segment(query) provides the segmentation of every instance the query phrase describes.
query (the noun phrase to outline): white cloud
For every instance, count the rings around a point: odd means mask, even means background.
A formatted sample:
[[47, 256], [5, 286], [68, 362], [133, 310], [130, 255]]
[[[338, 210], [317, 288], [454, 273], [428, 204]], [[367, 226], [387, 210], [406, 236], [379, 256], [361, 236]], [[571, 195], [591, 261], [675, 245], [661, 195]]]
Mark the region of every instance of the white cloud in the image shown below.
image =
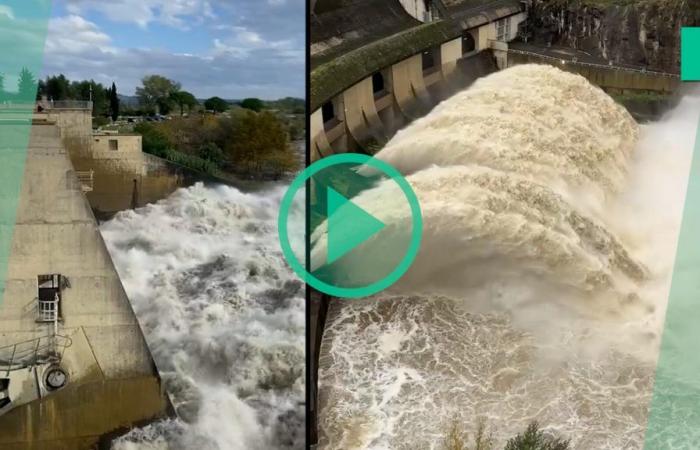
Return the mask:
[[[217, 95], [226, 98], [304, 96], [304, 0], [287, 0], [275, 6], [267, 0], [57, 0], [67, 14], [51, 21], [46, 47], [43, 76], [62, 73], [72, 80], [93, 79], [106, 85], [115, 80], [120, 93], [132, 95], [143, 77], [150, 74], [160, 74], [180, 82], [184, 88], [201, 98]], [[134, 34], [128, 40], [139, 43], [139, 48], [127, 48], [120, 45], [121, 40], [107, 34], [100, 26], [110, 22], [139, 25], [144, 31], [127, 26], [113, 27]], [[160, 24], [195, 31], [190, 39], [189, 32], [181, 32], [174, 41], [162, 42], [165, 37], [146, 30], [150, 24]]]
[[0, 16], [5, 16], [10, 19], [15, 21], [15, 17], [12, 8], [6, 5], [0, 5]]
[[302, 47], [295, 51], [287, 44], [279, 42], [267, 43], [260, 37], [241, 30], [231, 39], [238, 44], [225, 43], [218, 39], [214, 40], [212, 49], [207, 53], [197, 55], [184, 52], [172, 52], [156, 49], [115, 48], [111, 39], [95, 24], [75, 15], [51, 19], [46, 47], [43, 76], [62, 73], [72, 80], [91, 79], [109, 86], [114, 80], [122, 94], [132, 95], [143, 77], [150, 74], [160, 74], [180, 82], [185, 90], [189, 90], [199, 97], [204, 98], [216, 95], [227, 98], [243, 98], [253, 96], [272, 99], [287, 96], [302, 96], [304, 83], [304, 60]]
[[111, 38], [105, 33], [101, 31], [97, 25], [82, 18], [76, 15], [69, 15], [69, 16], [54, 18], [49, 21], [48, 32], [45, 49], [47, 57], [51, 57], [52, 54], [80, 54], [94, 52], [116, 52], [116, 49], [111, 46]]
[[191, 23], [200, 24], [206, 19], [212, 19], [216, 16], [209, 0], [123, 0], [115, 1], [93, 0], [66, 0], [66, 9], [73, 14], [84, 14], [89, 11], [96, 11], [103, 14], [112, 21], [124, 23], [134, 23], [145, 28], [152, 22], [156, 22], [183, 29], [187, 29]]

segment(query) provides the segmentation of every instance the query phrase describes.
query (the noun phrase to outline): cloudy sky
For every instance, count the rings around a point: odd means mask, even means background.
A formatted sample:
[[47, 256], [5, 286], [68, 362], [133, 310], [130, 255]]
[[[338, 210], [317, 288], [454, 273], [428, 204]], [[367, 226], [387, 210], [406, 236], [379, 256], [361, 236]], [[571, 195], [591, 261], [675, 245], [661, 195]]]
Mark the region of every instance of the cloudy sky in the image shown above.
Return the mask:
[[93, 79], [104, 84], [116, 83], [120, 93], [131, 96], [145, 74], [160, 74], [180, 82], [183, 88], [202, 98], [216, 95], [226, 98], [257, 97], [271, 99], [287, 96], [304, 97], [304, 44], [304, 0], [54, 0], [45, 47], [43, 75], [63, 73], [70, 79]]

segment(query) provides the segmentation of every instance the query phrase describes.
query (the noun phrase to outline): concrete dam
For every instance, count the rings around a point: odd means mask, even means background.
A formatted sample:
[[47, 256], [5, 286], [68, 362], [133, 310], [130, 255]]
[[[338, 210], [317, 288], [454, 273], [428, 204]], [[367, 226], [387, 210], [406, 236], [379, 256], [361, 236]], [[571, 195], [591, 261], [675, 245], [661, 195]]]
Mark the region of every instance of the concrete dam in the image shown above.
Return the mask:
[[4, 110], [1, 119], [11, 123], [29, 114], [33, 118], [9, 263], [7, 286], [0, 309], [0, 449], [27, 450], [136, 449], [167, 445], [177, 448], [225, 449], [238, 448], [300, 449], [304, 438], [304, 302], [302, 285], [286, 267], [278, 247], [273, 225], [285, 185], [277, 183], [252, 183], [245, 192], [142, 152], [139, 135], [92, 132], [90, 102], [39, 102], [40, 112]]
[[[32, 449], [71, 450], [92, 448], [111, 434], [166, 416], [171, 406], [140, 328], [101, 235], [79, 178], [61, 139], [60, 130], [54, 123], [38, 120], [32, 125], [8, 264], [8, 270], [0, 313], [0, 375], [2, 390], [0, 394], [0, 446], [4, 449]], [[16, 127], [0, 124], [3, 135], [16, 131]]]
[[[664, 192], [680, 196], [692, 146], [693, 120], [697, 117], [697, 98], [687, 97], [658, 123], [641, 125], [607, 95], [675, 95], [680, 85], [679, 74], [606, 59], [573, 48], [537, 45], [527, 41], [532, 2], [526, 1], [329, 1], [317, 0], [311, 11], [311, 160], [317, 160], [336, 153], [357, 152], [375, 155], [398, 168], [418, 192], [428, 232], [414, 267], [387, 293], [362, 300], [344, 301], [311, 292], [311, 430], [319, 449], [382, 448], [437, 448], [451, 420], [463, 421], [468, 433], [481, 415], [492, 418], [498, 444], [535, 417], [583, 448], [617, 448], [641, 443], [653, 378], [648, 351], [658, 344], [659, 285], [667, 286], [672, 253], [666, 247], [657, 265], [639, 255], [650, 248], [626, 234], [630, 224], [599, 218], [600, 211], [622, 211], [621, 198], [659, 198], [641, 185], [652, 167], [663, 159], [657, 148], [672, 148], [674, 175], [653, 174]], [[556, 351], [552, 365], [540, 364], [539, 349], [557, 346], [541, 334], [550, 327], [534, 320], [549, 309], [589, 331], [606, 328], [585, 301], [624, 297], [621, 286], [639, 290], [629, 304], [601, 308], [601, 314], [633, 329], [609, 355], [591, 355], [594, 346], [561, 337], [584, 355], [582, 364], [566, 371], [560, 363], [574, 364]], [[563, 213], [584, 242], [596, 235], [612, 254], [590, 256], [596, 245], [569, 254], [568, 245], [547, 230], [549, 222], [530, 228], [529, 220], [557, 220]], [[661, 220], [676, 233], [682, 205], [673, 205]], [[619, 374], [620, 380], [593, 381], [607, 373]], [[629, 392], [618, 391], [618, 381], [637, 386]], [[592, 202], [579, 212], [578, 194]], [[538, 380], [556, 379], [557, 387], [542, 385]], [[572, 399], [565, 394], [579, 390], [588, 394]], [[589, 192], [578, 183], [593, 179]], [[679, 130], [675, 140], [667, 137], [671, 129]], [[580, 155], [563, 161], [561, 154]]]

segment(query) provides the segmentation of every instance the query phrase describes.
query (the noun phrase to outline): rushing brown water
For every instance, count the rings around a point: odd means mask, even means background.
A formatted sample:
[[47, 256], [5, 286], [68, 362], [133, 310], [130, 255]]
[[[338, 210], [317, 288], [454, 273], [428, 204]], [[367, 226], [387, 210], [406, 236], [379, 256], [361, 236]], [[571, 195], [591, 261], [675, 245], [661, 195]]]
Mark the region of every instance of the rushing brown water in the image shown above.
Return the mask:
[[147, 340], [150, 349], [179, 417], [132, 430], [113, 445], [114, 450], [296, 450], [304, 447], [305, 433], [304, 330], [305, 322], [304, 287], [285, 263], [278, 244], [276, 224], [280, 201], [287, 186], [273, 185], [254, 193], [245, 193], [228, 186], [208, 187], [198, 184], [177, 191], [167, 199], [136, 210], [123, 212], [101, 226], [101, 230]]
[[[330, 310], [319, 376], [321, 447], [327, 449], [393, 449], [438, 448], [449, 423], [457, 417], [470, 432], [482, 417], [500, 444], [534, 420], [570, 440], [576, 449], [641, 449], [656, 360], [700, 104], [697, 98], [687, 96], [677, 109], [659, 122], [639, 127], [622, 107], [583, 78], [546, 66], [518, 66], [479, 80], [397, 134], [377, 156], [404, 172], [420, 199], [425, 229], [420, 253], [411, 269], [391, 290], [373, 298], [335, 302]], [[395, 191], [387, 183], [362, 193], [352, 201], [391, 224], [408, 218], [383, 212]], [[317, 249], [324, 245], [317, 236]]]

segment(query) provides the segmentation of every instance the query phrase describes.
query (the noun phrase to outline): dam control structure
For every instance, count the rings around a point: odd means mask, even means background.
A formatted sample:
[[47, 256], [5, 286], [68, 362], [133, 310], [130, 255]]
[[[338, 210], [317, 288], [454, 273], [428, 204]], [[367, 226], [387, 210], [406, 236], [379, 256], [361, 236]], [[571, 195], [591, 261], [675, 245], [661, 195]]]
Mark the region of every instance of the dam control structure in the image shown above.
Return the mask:
[[[8, 450], [70, 450], [91, 449], [132, 427], [169, 415], [172, 409], [139, 325], [101, 235], [86, 194], [94, 189], [94, 173], [76, 170], [61, 134], [68, 129], [79, 129], [85, 125], [91, 130], [88, 109], [91, 105], [75, 105], [63, 112], [34, 114], [11, 242], [6, 280], [0, 308], [0, 448]], [[12, 106], [5, 105], [0, 118], [0, 133], [15, 133]]]
[[[547, 64], [581, 75], [610, 94], [645, 93], [668, 95], [676, 92], [680, 84], [679, 74], [649, 69], [645, 66], [603, 59], [573, 48], [536, 44], [528, 39], [533, 35], [529, 19], [536, 1], [528, 0], [312, 0], [310, 6], [310, 156], [312, 162], [336, 153], [355, 152], [374, 154], [399, 130], [414, 120], [425, 115], [438, 103], [484, 76], [515, 65], [532, 63]], [[309, 359], [312, 365], [309, 394], [312, 443], [317, 441], [317, 416], [320, 401], [316, 377], [319, 366], [324, 365], [323, 333], [328, 307], [333, 299], [312, 291], [309, 307], [310, 323]]]
[[612, 62], [570, 48], [533, 45], [527, 41], [530, 34], [528, 19], [533, 0], [339, 0], [315, 0], [311, 5], [310, 139], [312, 161], [334, 153], [351, 152], [375, 153], [398, 130], [413, 120], [424, 115], [438, 103], [482, 76], [517, 64], [542, 63], [580, 74], [610, 93], [645, 92], [669, 94], [675, 92], [680, 83], [679, 74], [648, 70], [645, 66]]

